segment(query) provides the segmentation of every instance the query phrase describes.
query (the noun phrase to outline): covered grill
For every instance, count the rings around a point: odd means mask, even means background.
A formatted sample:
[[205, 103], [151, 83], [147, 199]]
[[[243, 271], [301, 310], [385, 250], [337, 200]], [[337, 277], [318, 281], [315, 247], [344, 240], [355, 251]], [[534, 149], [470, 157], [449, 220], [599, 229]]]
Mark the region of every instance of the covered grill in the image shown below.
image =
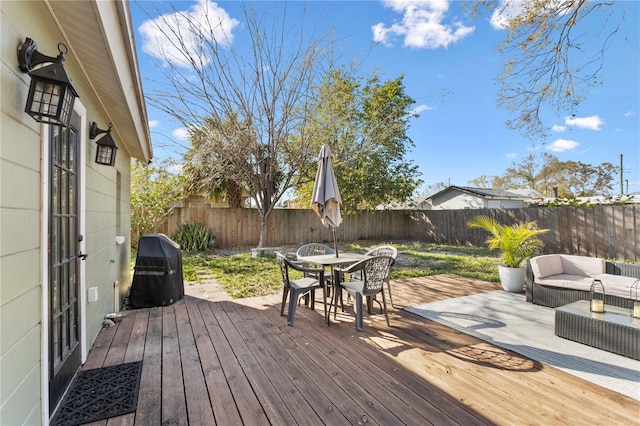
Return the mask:
[[138, 247], [134, 275], [129, 297], [129, 303], [134, 308], [143, 308], [170, 305], [184, 298], [184, 286], [182, 268], [182, 258], [180, 246], [163, 234], [148, 234], [140, 237]]

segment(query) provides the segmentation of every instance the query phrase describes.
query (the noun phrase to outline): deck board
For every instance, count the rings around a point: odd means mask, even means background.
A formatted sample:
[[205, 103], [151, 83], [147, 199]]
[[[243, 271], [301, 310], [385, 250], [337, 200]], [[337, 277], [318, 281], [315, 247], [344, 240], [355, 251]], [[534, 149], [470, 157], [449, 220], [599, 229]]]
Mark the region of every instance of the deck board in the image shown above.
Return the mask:
[[[314, 380], [314, 375], [321, 381], [323, 376], [317, 377], [317, 369], [310, 357], [300, 357], [298, 351], [292, 350], [281, 339], [278, 333], [273, 333], [273, 327], [264, 328], [263, 318], [255, 318], [247, 308], [231, 303], [224, 305], [230, 312], [230, 316], [238, 326], [238, 330], [242, 338], [250, 347], [251, 352], [255, 354], [266, 375], [273, 381], [273, 387], [281, 396], [293, 416], [293, 421], [302, 424], [317, 424], [328, 419], [334, 422], [346, 420], [340, 414], [325, 408], [331, 405], [330, 399], [324, 395], [322, 386]], [[281, 369], [286, 380], [279, 379], [279, 374], [272, 374]], [[301, 400], [307, 401], [302, 405]]]
[[218, 424], [241, 424], [241, 417], [236, 406], [231, 390], [229, 388], [224, 372], [220, 363], [212, 341], [205, 324], [201, 309], [209, 310], [208, 306], [195, 304], [187, 304], [190, 319], [194, 332], [195, 340], [207, 389], [211, 390], [208, 395], [215, 419]]
[[288, 364], [293, 365], [293, 374], [296, 379], [295, 386], [303, 397], [311, 402], [312, 408], [316, 414], [323, 422], [331, 424], [342, 424], [346, 422], [346, 418], [341, 410], [335, 409], [333, 401], [340, 401], [345, 398], [350, 399], [329, 378], [326, 371], [322, 369], [322, 364], [317, 358], [317, 353], [294, 341], [283, 335], [282, 330], [272, 322], [261, 321], [264, 317], [260, 315], [254, 317], [255, 310], [235, 305], [240, 315], [253, 318], [257, 335], [260, 339], [267, 343], [263, 344], [275, 359], [284, 360]]
[[190, 423], [204, 425], [211, 425], [215, 423], [213, 411], [210, 401], [209, 392], [207, 388], [201, 363], [194, 336], [197, 334], [202, 333], [202, 329], [198, 329], [190, 320], [190, 316], [187, 312], [187, 304], [177, 305], [175, 311], [182, 368], [183, 375], [185, 379], [185, 397], [187, 408], [187, 415]]
[[221, 304], [216, 305], [215, 313], [220, 325], [225, 331], [230, 348], [237, 358], [242, 369], [249, 378], [254, 392], [264, 407], [268, 407], [280, 424], [291, 424], [296, 422], [297, 415], [301, 417], [300, 422], [305, 422], [304, 416], [307, 412], [309, 418], [313, 417], [313, 411], [306, 400], [301, 400], [299, 404], [295, 403], [297, 396], [293, 394], [294, 387], [291, 382], [292, 373], [286, 369], [287, 363], [276, 363], [263, 348], [257, 346], [255, 337], [251, 336], [246, 337], [241, 335], [238, 328], [245, 328], [244, 320], [238, 318], [234, 311]]
[[471, 425], [510, 424], [638, 424], [639, 402], [535, 361], [405, 311], [402, 307], [494, 290], [498, 285], [449, 275], [392, 281], [395, 307], [389, 306], [391, 328], [375, 306], [373, 315], [365, 315], [364, 331], [356, 332], [351, 304], [347, 305], [328, 326], [323, 321], [321, 301], [317, 301], [315, 311], [302, 306], [297, 310], [294, 325], [290, 328], [279, 312], [280, 295], [231, 301], [213, 302], [190, 297], [172, 306], [126, 311], [124, 318], [113, 327], [103, 329], [96, 340], [83, 369], [143, 360], [143, 367], [138, 405], [136, 413], [94, 423], [101, 426], [163, 424], [188, 425], [396, 424]]
[[148, 424], [161, 424], [162, 390], [162, 308], [148, 309], [149, 315], [147, 332], [146, 336], [141, 377], [140, 389], [136, 414], [137, 418], [146, 420]]
[[[223, 313], [218, 304], [214, 303], [205, 305], [207, 306], [202, 310], [204, 320], [217, 352], [230, 389], [234, 397], [234, 400], [244, 424], [269, 424], [267, 414], [275, 415], [274, 407], [272, 407], [268, 405], [266, 400], [260, 400], [260, 395], [253, 392], [251, 381], [256, 379], [250, 376], [248, 378], [244, 373], [240, 361], [236, 356], [219, 322], [220, 318], [224, 321]], [[232, 332], [229, 328], [228, 332]], [[279, 409], [282, 407], [275, 407]]]
[[162, 424], [183, 425], [188, 423], [186, 404], [185, 387], [189, 387], [190, 383], [184, 381], [182, 366], [183, 361], [181, 357], [178, 337], [175, 311], [180, 305], [175, 306], [162, 307], [162, 382], [161, 387], [162, 391], [161, 400]]

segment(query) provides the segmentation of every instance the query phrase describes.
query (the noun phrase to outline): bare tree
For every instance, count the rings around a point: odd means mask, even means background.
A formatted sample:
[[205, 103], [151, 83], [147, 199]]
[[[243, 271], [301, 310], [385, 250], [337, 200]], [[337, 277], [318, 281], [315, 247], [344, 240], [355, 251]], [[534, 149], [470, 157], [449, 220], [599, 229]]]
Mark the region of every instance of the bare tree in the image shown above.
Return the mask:
[[309, 107], [316, 95], [317, 86], [331, 52], [327, 40], [306, 35], [297, 17], [294, 25], [288, 25], [286, 3], [273, 2], [273, 13], [259, 16], [255, 10], [242, 4], [243, 18], [241, 37], [232, 40], [231, 28], [240, 22], [229, 19], [224, 11], [207, 9], [212, 3], [200, 1], [198, 14], [173, 9], [151, 21], [165, 46], [160, 68], [165, 80], [155, 82], [156, 90], [149, 94], [149, 102], [181, 122], [189, 132], [196, 153], [190, 153], [190, 161], [207, 161], [209, 181], [204, 186], [210, 189], [226, 181], [246, 190], [255, 203], [261, 219], [260, 248], [267, 244], [267, 222], [273, 208], [287, 190], [295, 185], [299, 169], [317, 157], [317, 147], [312, 142]]
[[516, 129], [531, 137], [545, 136], [547, 132], [541, 118], [541, 108], [547, 103], [557, 111], [565, 115], [573, 114], [583, 99], [588, 88], [601, 83], [600, 72], [604, 63], [606, 51], [626, 21], [624, 2], [615, 2], [611, 0], [573, 0], [533, 1], [511, 0], [474, 0], [467, 3], [473, 15], [489, 11], [493, 13], [492, 22], [506, 29], [507, 33], [498, 51], [505, 55], [505, 61], [497, 80], [499, 85], [498, 103], [515, 116], [506, 123], [509, 128]]
[[482, 175], [474, 179], [468, 181], [468, 183], [476, 187], [481, 188], [493, 188], [497, 186], [494, 182], [496, 181], [496, 176]]

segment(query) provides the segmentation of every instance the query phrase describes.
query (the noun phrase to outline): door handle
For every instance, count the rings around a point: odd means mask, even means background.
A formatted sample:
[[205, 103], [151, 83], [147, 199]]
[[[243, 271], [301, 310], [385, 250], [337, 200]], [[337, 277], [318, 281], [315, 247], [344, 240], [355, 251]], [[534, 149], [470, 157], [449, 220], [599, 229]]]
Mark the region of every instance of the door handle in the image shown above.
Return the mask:
[[86, 260], [86, 259], [88, 256], [88, 254], [84, 253], [83, 254], [80, 250], [77, 254], [77, 257], [81, 259], [82, 260]]

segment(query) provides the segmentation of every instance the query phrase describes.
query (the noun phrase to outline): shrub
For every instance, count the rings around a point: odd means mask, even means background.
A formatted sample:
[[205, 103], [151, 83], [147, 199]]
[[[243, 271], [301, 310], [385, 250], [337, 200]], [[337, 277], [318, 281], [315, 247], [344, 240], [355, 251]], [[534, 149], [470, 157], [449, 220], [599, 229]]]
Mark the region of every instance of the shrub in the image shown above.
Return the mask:
[[182, 250], [189, 252], [207, 251], [213, 249], [215, 240], [215, 237], [209, 229], [198, 223], [186, 223], [179, 226], [172, 239], [181, 246]]
[[539, 251], [542, 247], [543, 243], [538, 237], [538, 235], [548, 232], [548, 229], [536, 229], [536, 223], [521, 221], [509, 226], [498, 223], [496, 219], [485, 215], [477, 215], [473, 219], [468, 221], [467, 225], [472, 228], [481, 228], [491, 233], [491, 235], [486, 241], [489, 248], [501, 250], [502, 256], [502, 264], [505, 266], [515, 268], [519, 267], [522, 261], [530, 257]]
[[140, 236], [149, 233], [158, 232], [158, 227], [169, 217], [177, 202], [185, 198], [185, 191], [184, 176], [174, 174], [169, 171], [171, 165], [168, 161], [152, 165], [143, 165], [137, 161], [132, 164], [131, 171], [131, 245], [133, 250], [137, 250], [137, 246]]

